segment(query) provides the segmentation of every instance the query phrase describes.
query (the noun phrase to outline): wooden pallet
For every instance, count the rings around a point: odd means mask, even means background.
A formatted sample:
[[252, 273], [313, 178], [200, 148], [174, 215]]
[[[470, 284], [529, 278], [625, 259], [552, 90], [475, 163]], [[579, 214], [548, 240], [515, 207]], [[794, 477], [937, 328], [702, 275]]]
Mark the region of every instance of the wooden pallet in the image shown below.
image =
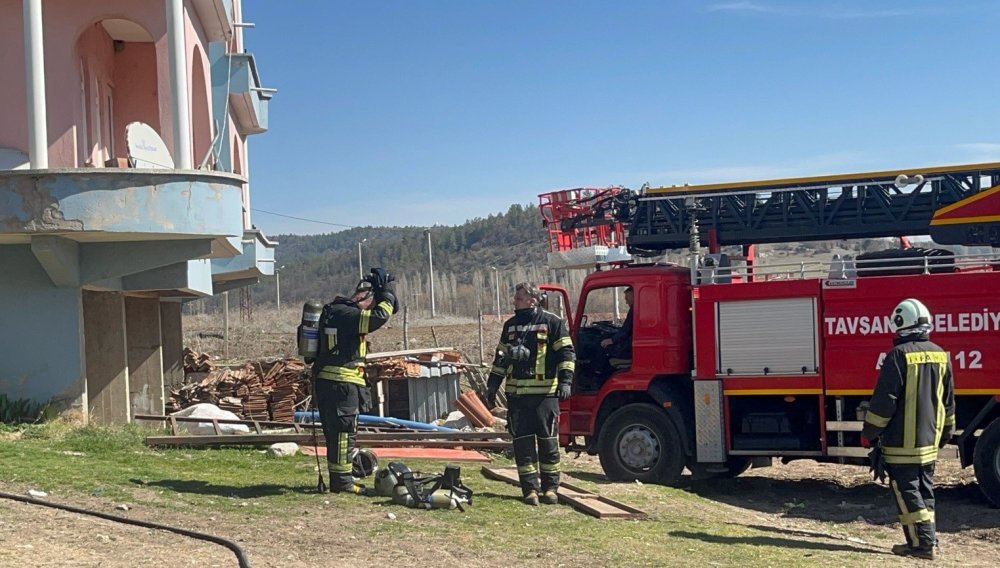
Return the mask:
[[[592, 492], [575, 485], [576, 480], [562, 473], [562, 480], [558, 494], [560, 503], [568, 505], [580, 511], [600, 519], [643, 519], [647, 517], [646, 513], [638, 509]], [[505, 482], [517, 486], [521, 486], [515, 468], [492, 468], [484, 465], [481, 471], [486, 478]]]

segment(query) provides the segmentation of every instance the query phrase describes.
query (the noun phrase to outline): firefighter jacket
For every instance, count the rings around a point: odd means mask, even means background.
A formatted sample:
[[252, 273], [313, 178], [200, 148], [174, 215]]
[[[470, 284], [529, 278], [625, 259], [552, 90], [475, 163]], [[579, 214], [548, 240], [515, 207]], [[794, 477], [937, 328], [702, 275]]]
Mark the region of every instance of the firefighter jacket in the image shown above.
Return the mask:
[[554, 314], [537, 307], [521, 311], [504, 323], [492, 369], [487, 381], [490, 390], [495, 391], [506, 378], [505, 392], [509, 396], [539, 394], [549, 396], [555, 395], [560, 384], [571, 385], [575, 367], [575, 352], [563, 320]]
[[928, 464], [934, 462], [943, 436], [949, 436], [955, 425], [955, 408], [952, 370], [948, 354], [924, 335], [911, 338], [899, 338], [896, 345], [884, 360], [864, 423], [862, 435], [871, 441], [880, 438], [886, 464]]
[[339, 297], [324, 306], [319, 322], [319, 348], [314, 366], [317, 378], [352, 383], [365, 387], [364, 366], [367, 348], [365, 336], [383, 326], [394, 312], [396, 305], [395, 298], [389, 292], [376, 293], [371, 309], [363, 309], [356, 303], [347, 298]]

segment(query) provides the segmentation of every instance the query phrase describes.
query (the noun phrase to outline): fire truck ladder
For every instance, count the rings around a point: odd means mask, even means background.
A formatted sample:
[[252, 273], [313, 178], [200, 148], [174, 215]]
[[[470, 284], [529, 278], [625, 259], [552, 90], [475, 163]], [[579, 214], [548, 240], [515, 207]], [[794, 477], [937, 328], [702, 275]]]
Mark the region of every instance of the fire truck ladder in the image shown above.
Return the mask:
[[697, 215], [702, 244], [709, 244], [709, 232], [715, 245], [744, 245], [783, 242], [888, 237], [929, 234], [940, 244], [988, 245], [1000, 246], [1000, 162], [893, 171], [692, 186], [646, 188], [640, 195], [629, 230], [628, 249], [631, 254], [659, 254], [666, 250], [688, 247], [691, 215]]

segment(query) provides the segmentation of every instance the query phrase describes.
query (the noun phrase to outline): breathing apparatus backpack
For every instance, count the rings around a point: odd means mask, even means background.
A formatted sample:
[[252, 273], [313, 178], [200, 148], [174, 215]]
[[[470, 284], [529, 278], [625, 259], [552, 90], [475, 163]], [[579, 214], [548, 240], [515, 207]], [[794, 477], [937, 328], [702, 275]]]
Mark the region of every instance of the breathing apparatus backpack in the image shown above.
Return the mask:
[[464, 511], [463, 504], [471, 504], [473, 492], [460, 481], [460, 467], [452, 465], [446, 466], [444, 473], [437, 475], [422, 475], [400, 462], [390, 462], [387, 467], [378, 471], [375, 478], [375, 490], [377, 495], [390, 497], [392, 502], [412, 508], [431, 509], [457, 509]]

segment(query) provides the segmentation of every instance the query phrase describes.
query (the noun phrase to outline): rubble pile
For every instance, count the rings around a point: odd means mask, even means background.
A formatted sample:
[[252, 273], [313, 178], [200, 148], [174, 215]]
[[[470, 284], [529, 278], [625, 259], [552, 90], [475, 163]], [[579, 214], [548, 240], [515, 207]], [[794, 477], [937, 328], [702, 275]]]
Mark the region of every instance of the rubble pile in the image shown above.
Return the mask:
[[210, 403], [250, 420], [293, 422], [295, 408], [303, 403], [309, 396], [309, 376], [304, 364], [300, 360], [292, 358], [248, 362], [239, 367], [214, 365], [210, 356], [185, 349], [184, 356], [185, 385], [171, 390], [166, 411], [172, 413], [197, 403]]

